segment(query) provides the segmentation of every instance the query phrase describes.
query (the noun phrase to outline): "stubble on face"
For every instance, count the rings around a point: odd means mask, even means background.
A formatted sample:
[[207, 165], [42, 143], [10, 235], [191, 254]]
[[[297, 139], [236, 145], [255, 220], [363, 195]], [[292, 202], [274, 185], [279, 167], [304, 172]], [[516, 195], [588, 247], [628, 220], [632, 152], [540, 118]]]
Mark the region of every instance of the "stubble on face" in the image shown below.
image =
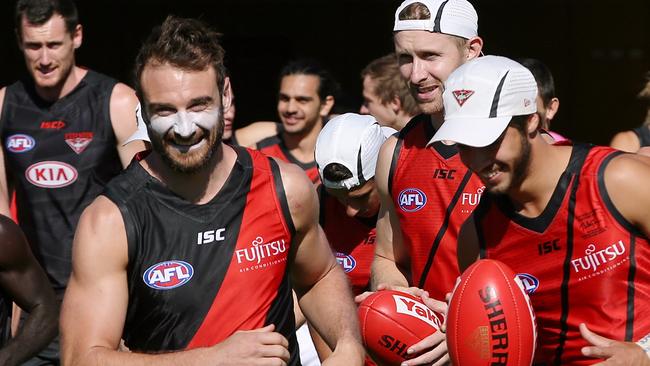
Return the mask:
[[179, 173], [186, 174], [193, 174], [205, 168], [220, 148], [224, 129], [223, 113], [219, 112], [219, 121], [213, 129], [207, 130], [203, 128], [199, 128], [201, 136], [207, 135], [207, 138], [201, 137], [201, 140], [205, 139], [205, 143], [201, 146], [194, 148], [181, 148], [174, 142], [179, 140], [172, 128], [162, 136], [150, 130], [151, 141], [153, 149], [159, 154], [164, 162], [173, 170]]

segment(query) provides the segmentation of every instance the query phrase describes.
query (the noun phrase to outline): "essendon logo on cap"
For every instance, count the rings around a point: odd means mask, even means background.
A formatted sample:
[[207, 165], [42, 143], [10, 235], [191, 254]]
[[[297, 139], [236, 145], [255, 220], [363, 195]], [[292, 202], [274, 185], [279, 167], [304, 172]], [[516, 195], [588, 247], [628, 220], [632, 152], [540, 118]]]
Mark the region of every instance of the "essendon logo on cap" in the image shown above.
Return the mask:
[[93, 138], [93, 132], [78, 132], [74, 133], [66, 133], [64, 136], [66, 142], [71, 149], [77, 154], [81, 154], [91, 142]]
[[452, 91], [452, 93], [454, 97], [460, 106], [462, 107], [463, 105], [475, 92], [471, 90], [454, 90], [456, 91]]

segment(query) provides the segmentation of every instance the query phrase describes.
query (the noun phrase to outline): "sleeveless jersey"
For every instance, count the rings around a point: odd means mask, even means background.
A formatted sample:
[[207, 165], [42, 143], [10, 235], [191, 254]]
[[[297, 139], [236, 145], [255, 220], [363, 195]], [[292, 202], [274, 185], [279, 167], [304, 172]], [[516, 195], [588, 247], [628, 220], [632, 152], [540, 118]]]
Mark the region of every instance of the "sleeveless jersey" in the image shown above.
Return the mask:
[[374, 256], [376, 233], [376, 218], [360, 219], [348, 217], [345, 208], [335, 197], [328, 195], [325, 189], [321, 186], [320, 195], [320, 223], [335, 254], [337, 260], [347, 275], [355, 295], [360, 294], [368, 289], [370, 277], [370, 268]]
[[457, 238], [460, 227], [478, 203], [485, 186], [462, 163], [455, 146], [448, 146], [441, 143], [427, 144], [435, 132], [428, 115], [420, 115], [411, 120], [400, 133], [393, 156], [389, 178], [389, 187], [403, 235], [403, 241], [410, 254], [412, 285], [425, 289], [434, 298], [442, 300], [453, 288], [456, 278], [460, 275], [456, 257]]
[[295, 164], [302, 168], [314, 184], [320, 184], [320, 178], [315, 160], [308, 163], [303, 163], [294, 157], [284, 143], [281, 137], [281, 133], [282, 129], [281, 124], [278, 124], [278, 134], [266, 138], [260, 141], [256, 145], [256, 149], [267, 155], [272, 156], [287, 162]]
[[169, 190], [136, 162], [108, 185], [104, 194], [119, 207], [124, 221], [128, 240], [129, 263], [127, 269], [129, 300], [123, 335], [126, 345], [132, 350], [150, 352], [190, 349], [217, 344], [238, 330], [251, 330], [271, 324], [290, 341], [291, 365], [299, 364], [298, 349], [295, 336], [292, 292], [289, 276], [291, 242], [295, 231], [277, 164], [270, 158], [256, 151], [237, 148], [237, 160], [223, 188], [210, 202], [200, 205], [189, 203]]
[[641, 147], [650, 146], [650, 127], [645, 125], [633, 129], [633, 131], [637, 136], [639, 140], [640, 146]]
[[44, 102], [36, 93], [32, 81], [19, 81], [7, 87], [1, 119], [1, 133], [9, 183], [15, 187], [18, 212], [18, 221], [40, 263], [46, 271], [55, 290], [61, 295], [67, 283], [71, 267], [71, 249], [73, 236], [79, 217], [83, 210], [103, 189], [107, 182], [122, 170], [110, 117], [110, 98], [116, 80], [89, 70], [72, 92], [53, 103]]
[[623, 341], [636, 341], [650, 332], [650, 247], [647, 238], [628, 222], [613, 205], [604, 184], [604, 171], [609, 161], [620, 152], [607, 147], [593, 147], [580, 144], [574, 147], [568, 167], [562, 175], [545, 210], [537, 218], [528, 218], [516, 213], [505, 196], [486, 194], [474, 214], [482, 257], [497, 259], [508, 265], [517, 273], [529, 295], [536, 314], [538, 334], [536, 361], [545, 365], [588, 365], [601, 361], [581, 356], [581, 347], [589, 345], [579, 333], [579, 323], [584, 322], [595, 332], [605, 337]]

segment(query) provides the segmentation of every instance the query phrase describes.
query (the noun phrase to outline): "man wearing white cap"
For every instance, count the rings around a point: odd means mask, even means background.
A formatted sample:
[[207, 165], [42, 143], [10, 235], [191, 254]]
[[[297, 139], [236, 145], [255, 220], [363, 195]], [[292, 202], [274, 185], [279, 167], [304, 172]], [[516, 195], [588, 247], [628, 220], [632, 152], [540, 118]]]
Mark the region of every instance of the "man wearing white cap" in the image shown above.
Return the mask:
[[[561, 146], [547, 144], [540, 133], [541, 125], [535, 102], [537, 91], [535, 79], [528, 69], [505, 57], [487, 56], [464, 64], [450, 75], [446, 82], [443, 97], [446, 114], [444, 123], [431, 141], [455, 141], [463, 161], [485, 184], [486, 192], [470, 219], [464, 224], [459, 237], [459, 266], [463, 269], [480, 257], [501, 260], [517, 273], [529, 295], [536, 314], [539, 338], [536, 361], [541, 364], [584, 365], [599, 362], [591, 357], [608, 358], [624, 349], [617, 357], [625, 357], [628, 365], [632, 357], [648, 362], [641, 347], [599, 338], [580, 323], [589, 323], [590, 328], [608, 338], [626, 342], [637, 341], [650, 332], [650, 244], [648, 238], [650, 234], [650, 190], [638, 183], [650, 180], [650, 161], [638, 155], [624, 154], [608, 147], [580, 144]], [[459, 90], [469, 95], [462, 104], [456, 103]], [[587, 340], [598, 347], [591, 347]]]
[[[372, 268], [372, 289], [417, 286], [407, 290], [421, 297], [435, 310], [445, 311], [444, 304], [432, 301], [429, 297], [440, 300], [452, 289], [459, 272], [456, 259], [456, 240], [459, 228], [478, 202], [483, 188], [481, 183], [462, 164], [455, 148], [440, 143], [429, 146], [428, 142], [443, 121], [442, 91], [443, 83], [452, 71], [467, 61], [480, 55], [483, 41], [478, 36], [478, 17], [472, 5], [465, 0], [406, 0], [396, 10], [394, 28], [394, 42], [400, 70], [419, 106], [424, 114], [413, 119], [400, 133], [399, 137], [390, 137], [382, 147], [377, 166], [376, 181], [381, 199], [381, 209], [378, 217], [376, 253]], [[448, 361], [443, 334], [437, 333], [410, 347], [407, 352], [418, 356], [404, 363], [408, 365], [424, 364], [442, 364]]]
[[[380, 204], [374, 177], [377, 159], [380, 148], [388, 136], [398, 132], [392, 128], [380, 126], [377, 120], [372, 116], [347, 113], [334, 118], [327, 123], [318, 135], [315, 151], [315, 157], [322, 185], [320, 189], [320, 223], [335, 254], [339, 263], [347, 275], [355, 296], [369, 289], [370, 268], [374, 253], [376, 234], [375, 226]], [[325, 343], [316, 341], [321, 358], [326, 357], [328, 350], [322, 347]]]

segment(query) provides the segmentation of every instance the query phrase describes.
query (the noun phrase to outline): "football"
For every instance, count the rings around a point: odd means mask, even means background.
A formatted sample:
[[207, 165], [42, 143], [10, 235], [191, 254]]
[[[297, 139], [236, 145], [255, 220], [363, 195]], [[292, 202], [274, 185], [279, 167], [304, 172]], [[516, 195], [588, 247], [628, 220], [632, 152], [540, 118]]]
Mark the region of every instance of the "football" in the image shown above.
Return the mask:
[[444, 316], [431, 310], [418, 298], [403, 292], [389, 290], [377, 291], [365, 299], [358, 307], [358, 312], [363, 342], [371, 358], [386, 365], [398, 365], [409, 357], [407, 353], [408, 348], [422, 339], [434, 333], [439, 331], [444, 321]]
[[457, 366], [475, 366], [490, 365], [517, 366], [532, 365], [536, 340], [536, 330], [534, 313], [532, 307], [520, 281], [512, 270], [502, 262], [486, 259], [477, 261], [462, 274], [452, 294], [449, 305], [446, 329], [447, 343], [452, 363]]

